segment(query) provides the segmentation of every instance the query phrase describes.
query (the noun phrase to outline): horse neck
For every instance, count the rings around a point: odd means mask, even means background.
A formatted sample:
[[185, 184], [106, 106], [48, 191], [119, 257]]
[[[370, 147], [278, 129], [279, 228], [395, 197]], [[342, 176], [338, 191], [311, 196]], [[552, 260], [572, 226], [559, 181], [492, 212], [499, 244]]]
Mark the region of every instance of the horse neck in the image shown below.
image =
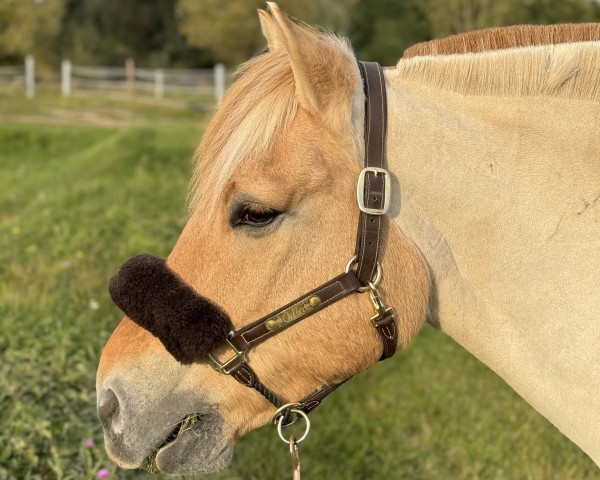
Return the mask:
[[[444, 223], [458, 225], [456, 218], [443, 223], [439, 221], [445, 215], [459, 215], [463, 221], [468, 212], [461, 212], [448, 206], [458, 206], [460, 192], [456, 192], [456, 184], [449, 184], [449, 168], [464, 169], [461, 158], [455, 157], [453, 166], [444, 165], [440, 155], [440, 139], [447, 145], [449, 140], [458, 150], [461, 140], [458, 136], [452, 137], [443, 124], [447, 117], [452, 115], [444, 104], [431, 97], [430, 92], [417, 85], [399, 81], [395, 77], [392, 70], [385, 73], [388, 81], [388, 165], [398, 183], [393, 192], [391, 214], [396, 225], [418, 248], [428, 264], [435, 289], [430, 308], [429, 322], [447, 333], [472, 352], [486, 352], [480, 332], [476, 334], [473, 322], [479, 319], [484, 323], [486, 313], [473, 293], [468, 283], [461, 275], [457, 260], [448, 241], [448, 235]], [[449, 137], [442, 140], [440, 135]]]
[[[593, 129], [600, 118], [599, 104], [575, 108], [564, 99], [532, 98], [468, 97], [406, 81], [387, 69], [389, 122], [388, 129], [388, 164], [399, 183], [391, 212], [396, 224], [405, 235], [416, 244], [430, 268], [435, 289], [430, 320], [496, 372], [522, 396], [599, 463], [600, 445], [588, 426], [596, 422], [600, 404], [596, 394], [600, 387], [600, 374], [580, 369], [583, 354], [587, 365], [600, 365], [598, 322], [600, 293], [594, 272], [600, 268], [600, 223], [591, 218], [586, 222], [580, 216], [564, 224], [567, 213], [577, 214], [576, 198], [583, 198], [583, 207], [600, 197], [596, 180], [600, 174], [599, 162], [582, 159], [597, 159], [600, 154]], [[538, 126], [543, 118], [552, 118], [548, 125]], [[577, 337], [578, 349], [571, 343]]]

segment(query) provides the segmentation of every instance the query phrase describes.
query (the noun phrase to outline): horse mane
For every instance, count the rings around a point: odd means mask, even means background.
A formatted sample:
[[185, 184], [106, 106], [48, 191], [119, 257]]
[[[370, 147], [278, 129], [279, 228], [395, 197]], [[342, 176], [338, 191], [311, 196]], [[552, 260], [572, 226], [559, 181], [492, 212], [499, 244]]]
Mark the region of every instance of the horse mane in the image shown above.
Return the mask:
[[419, 43], [405, 50], [403, 58], [410, 58], [418, 56], [464, 54], [512, 48], [568, 43], [596, 41], [600, 40], [600, 23], [585, 23], [583, 24], [536, 25], [521, 25], [506, 27], [488, 28], [455, 35], [442, 39]]
[[[516, 97], [523, 96], [547, 96], [600, 102], [600, 24], [587, 24], [580, 26], [533, 27], [529, 26], [495, 29], [456, 36], [452, 38], [415, 46], [398, 63], [394, 72], [398, 79], [453, 92], [463, 95], [498, 96]], [[416, 56], [417, 51], [426, 56]], [[576, 40], [566, 43], [568, 38]]]

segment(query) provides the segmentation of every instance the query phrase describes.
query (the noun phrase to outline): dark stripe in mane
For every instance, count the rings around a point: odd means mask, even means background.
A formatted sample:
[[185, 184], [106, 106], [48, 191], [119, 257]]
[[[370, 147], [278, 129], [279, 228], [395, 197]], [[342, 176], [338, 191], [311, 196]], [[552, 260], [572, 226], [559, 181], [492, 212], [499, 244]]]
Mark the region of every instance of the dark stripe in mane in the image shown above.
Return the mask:
[[508, 27], [490, 28], [455, 35], [442, 39], [419, 43], [405, 50], [403, 58], [409, 58], [417, 56], [463, 54], [522, 47], [579, 42], [600, 41], [600, 23], [587, 23], [583, 24], [540, 25], [521, 25]]

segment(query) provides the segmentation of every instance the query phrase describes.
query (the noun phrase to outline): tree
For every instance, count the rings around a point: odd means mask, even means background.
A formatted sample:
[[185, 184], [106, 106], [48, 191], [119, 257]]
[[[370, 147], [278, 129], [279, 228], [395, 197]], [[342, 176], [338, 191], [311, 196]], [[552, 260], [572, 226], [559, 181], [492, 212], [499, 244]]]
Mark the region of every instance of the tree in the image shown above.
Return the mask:
[[0, 5], [0, 59], [15, 61], [22, 61], [23, 57], [30, 54], [45, 60], [47, 65], [57, 58], [56, 43], [60, 32], [65, 6], [65, 0], [1, 0]]
[[[256, 10], [265, 6], [264, 0], [179, 0], [177, 10], [180, 29], [190, 45], [210, 50], [216, 60], [231, 64], [238, 64], [264, 49], [265, 42], [261, 35]], [[278, 4], [286, 13], [300, 18], [307, 23], [316, 24], [342, 33], [347, 25], [348, 10], [357, 0], [279, 0]]]
[[431, 39], [431, 33], [430, 26], [426, 17], [414, 0], [360, 0], [351, 12], [350, 19], [349, 35], [353, 45], [361, 59], [376, 61], [384, 65], [394, 65], [401, 56], [404, 50], [416, 43]]
[[[175, 16], [175, 7], [177, 0], [154, 0], [150, 3], [146, 0], [67, 0], [67, 7], [64, 19], [61, 40], [62, 54], [77, 63], [122, 64], [125, 58], [133, 56], [138, 64], [148, 66], [162, 66], [176, 64], [189, 50], [184, 38], [179, 32]], [[196, 66], [205, 62], [205, 56], [199, 52], [194, 58], [186, 58], [186, 63]]]
[[536, 24], [589, 22], [600, 21], [600, 2], [593, 0], [359, 0], [351, 14], [350, 37], [360, 57], [386, 64], [394, 64], [402, 55], [403, 50], [412, 45], [419, 42], [482, 28], [520, 24]]
[[537, 0], [530, 2], [527, 8], [525, 14], [533, 23], [549, 24], [554, 23], [571, 23], [594, 22], [600, 21], [600, 2], [593, 0], [564, 0], [560, 1], [554, 0]]
[[600, 8], [597, 2], [590, 0], [421, 0], [420, 5], [429, 22], [434, 37], [438, 38], [457, 33], [465, 32], [486, 27], [522, 24], [542, 24], [599, 21], [600, 17]]

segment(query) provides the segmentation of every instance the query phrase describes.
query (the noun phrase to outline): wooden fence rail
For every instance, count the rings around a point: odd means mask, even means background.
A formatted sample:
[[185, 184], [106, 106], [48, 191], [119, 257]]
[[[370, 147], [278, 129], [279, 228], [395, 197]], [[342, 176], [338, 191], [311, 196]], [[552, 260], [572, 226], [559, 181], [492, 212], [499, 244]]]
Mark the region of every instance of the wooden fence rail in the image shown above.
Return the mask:
[[102, 92], [115, 91], [127, 93], [130, 97], [137, 94], [152, 95], [159, 99], [172, 95], [182, 94], [191, 95], [213, 96], [216, 102], [220, 102], [229, 79], [225, 67], [219, 63], [212, 69], [151, 69], [135, 67], [133, 60], [128, 60], [124, 67], [107, 66], [86, 66], [74, 65], [68, 60], [63, 60], [59, 72], [36, 72], [34, 57], [28, 56], [22, 66], [0, 66], [0, 89], [11, 89], [24, 88], [27, 98], [35, 98], [36, 85], [59, 86], [63, 96], [69, 96], [78, 92]]

